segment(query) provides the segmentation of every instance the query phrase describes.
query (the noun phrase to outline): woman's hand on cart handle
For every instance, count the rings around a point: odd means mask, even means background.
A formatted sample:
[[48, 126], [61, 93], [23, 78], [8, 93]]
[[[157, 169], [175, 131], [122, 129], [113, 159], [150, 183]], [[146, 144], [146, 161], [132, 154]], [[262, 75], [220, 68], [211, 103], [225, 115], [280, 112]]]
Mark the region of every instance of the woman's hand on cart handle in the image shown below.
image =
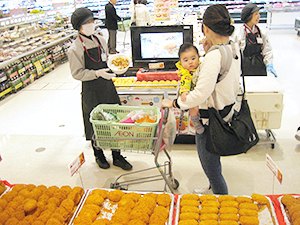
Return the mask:
[[173, 106], [173, 101], [169, 99], [163, 99], [162, 102], [161, 107], [162, 109], [167, 108], [172, 108]]

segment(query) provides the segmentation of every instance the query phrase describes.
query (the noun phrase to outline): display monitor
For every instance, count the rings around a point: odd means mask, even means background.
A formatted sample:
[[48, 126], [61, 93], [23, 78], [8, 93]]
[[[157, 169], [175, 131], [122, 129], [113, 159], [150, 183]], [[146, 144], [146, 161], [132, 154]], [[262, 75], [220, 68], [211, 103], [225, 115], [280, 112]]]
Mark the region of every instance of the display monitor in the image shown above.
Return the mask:
[[164, 67], [163, 69], [175, 69], [175, 63], [179, 60], [178, 53], [180, 45], [187, 42], [193, 43], [193, 25], [173, 25], [171, 26], [146, 26], [144, 27], [134, 26], [130, 28], [131, 32], [131, 41], [132, 55], [133, 67], [138, 68], [149, 68], [149, 63], [163, 63]]

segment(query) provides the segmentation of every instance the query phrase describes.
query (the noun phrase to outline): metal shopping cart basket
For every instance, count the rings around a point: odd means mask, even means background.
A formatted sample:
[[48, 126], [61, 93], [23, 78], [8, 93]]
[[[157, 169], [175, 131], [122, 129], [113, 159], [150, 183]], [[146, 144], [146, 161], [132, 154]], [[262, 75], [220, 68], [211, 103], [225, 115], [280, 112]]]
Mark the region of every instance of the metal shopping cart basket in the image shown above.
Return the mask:
[[[101, 104], [92, 110], [90, 117], [90, 122], [92, 123], [94, 131], [94, 138], [96, 146], [102, 148], [107, 148], [125, 150], [137, 150], [134, 152], [143, 153], [148, 152], [154, 155], [154, 159], [155, 167], [153, 167], [124, 174], [118, 177], [115, 182], [111, 184], [111, 188], [124, 190], [128, 190], [129, 185], [155, 181], [163, 179], [165, 182], [165, 186], [164, 191], [169, 188], [172, 193], [174, 193], [174, 189], [178, 189], [179, 183], [174, 177], [173, 178], [171, 157], [165, 148], [163, 141], [163, 134], [167, 120], [169, 108], [165, 108], [163, 111], [163, 118], [161, 118], [161, 112], [158, 107], [150, 106], [125, 106], [114, 104]], [[142, 110], [150, 113], [158, 118], [155, 123], [123, 123], [97, 120], [93, 119], [97, 113], [102, 110], [107, 113], [111, 113], [120, 118], [124, 117], [129, 113], [135, 110]], [[141, 172], [146, 172], [154, 169], [158, 169], [160, 175], [144, 176], [140, 178], [131, 179], [124, 181], [120, 181], [123, 177], [135, 174], [144, 174]], [[158, 155], [163, 152], [166, 155], [167, 159], [162, 165], [158, 161]]]

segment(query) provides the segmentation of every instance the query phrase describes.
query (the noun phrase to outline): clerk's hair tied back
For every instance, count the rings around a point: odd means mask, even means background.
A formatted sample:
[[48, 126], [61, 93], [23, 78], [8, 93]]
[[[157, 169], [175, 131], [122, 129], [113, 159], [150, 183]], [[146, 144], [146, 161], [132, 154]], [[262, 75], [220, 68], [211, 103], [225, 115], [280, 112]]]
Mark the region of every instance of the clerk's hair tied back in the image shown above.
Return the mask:
[[218, 34], [224, 36], [231, 36], [234, 31], [234, 27], [232, 24], [232, 20], [229, 13], [227, 9], [224, 5], [220, 4], [216, 5], [212, 5], [207, 8], [204, 14], [203, 19], [203, 23], [213, 31]]

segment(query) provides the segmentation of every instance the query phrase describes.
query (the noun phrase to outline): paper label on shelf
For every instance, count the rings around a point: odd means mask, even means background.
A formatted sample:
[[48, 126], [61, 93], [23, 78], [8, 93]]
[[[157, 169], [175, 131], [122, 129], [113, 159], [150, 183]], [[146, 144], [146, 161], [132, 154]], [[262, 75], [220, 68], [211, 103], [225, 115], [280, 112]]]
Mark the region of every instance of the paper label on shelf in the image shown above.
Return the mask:
[[270, 170], [272, 171], [274, 175], [278, 180], [281, 185], [282, 183], [283, 175], [279, 168], [278, 167], [272, 159], [267, 153], [266, 156], [266, 163]]
[[69, 164], [69, 169], [71, 176], [73, 176], [85, 162], [85, 159], [83, 151], [78, 157], [74, 159], [74, 161]]

